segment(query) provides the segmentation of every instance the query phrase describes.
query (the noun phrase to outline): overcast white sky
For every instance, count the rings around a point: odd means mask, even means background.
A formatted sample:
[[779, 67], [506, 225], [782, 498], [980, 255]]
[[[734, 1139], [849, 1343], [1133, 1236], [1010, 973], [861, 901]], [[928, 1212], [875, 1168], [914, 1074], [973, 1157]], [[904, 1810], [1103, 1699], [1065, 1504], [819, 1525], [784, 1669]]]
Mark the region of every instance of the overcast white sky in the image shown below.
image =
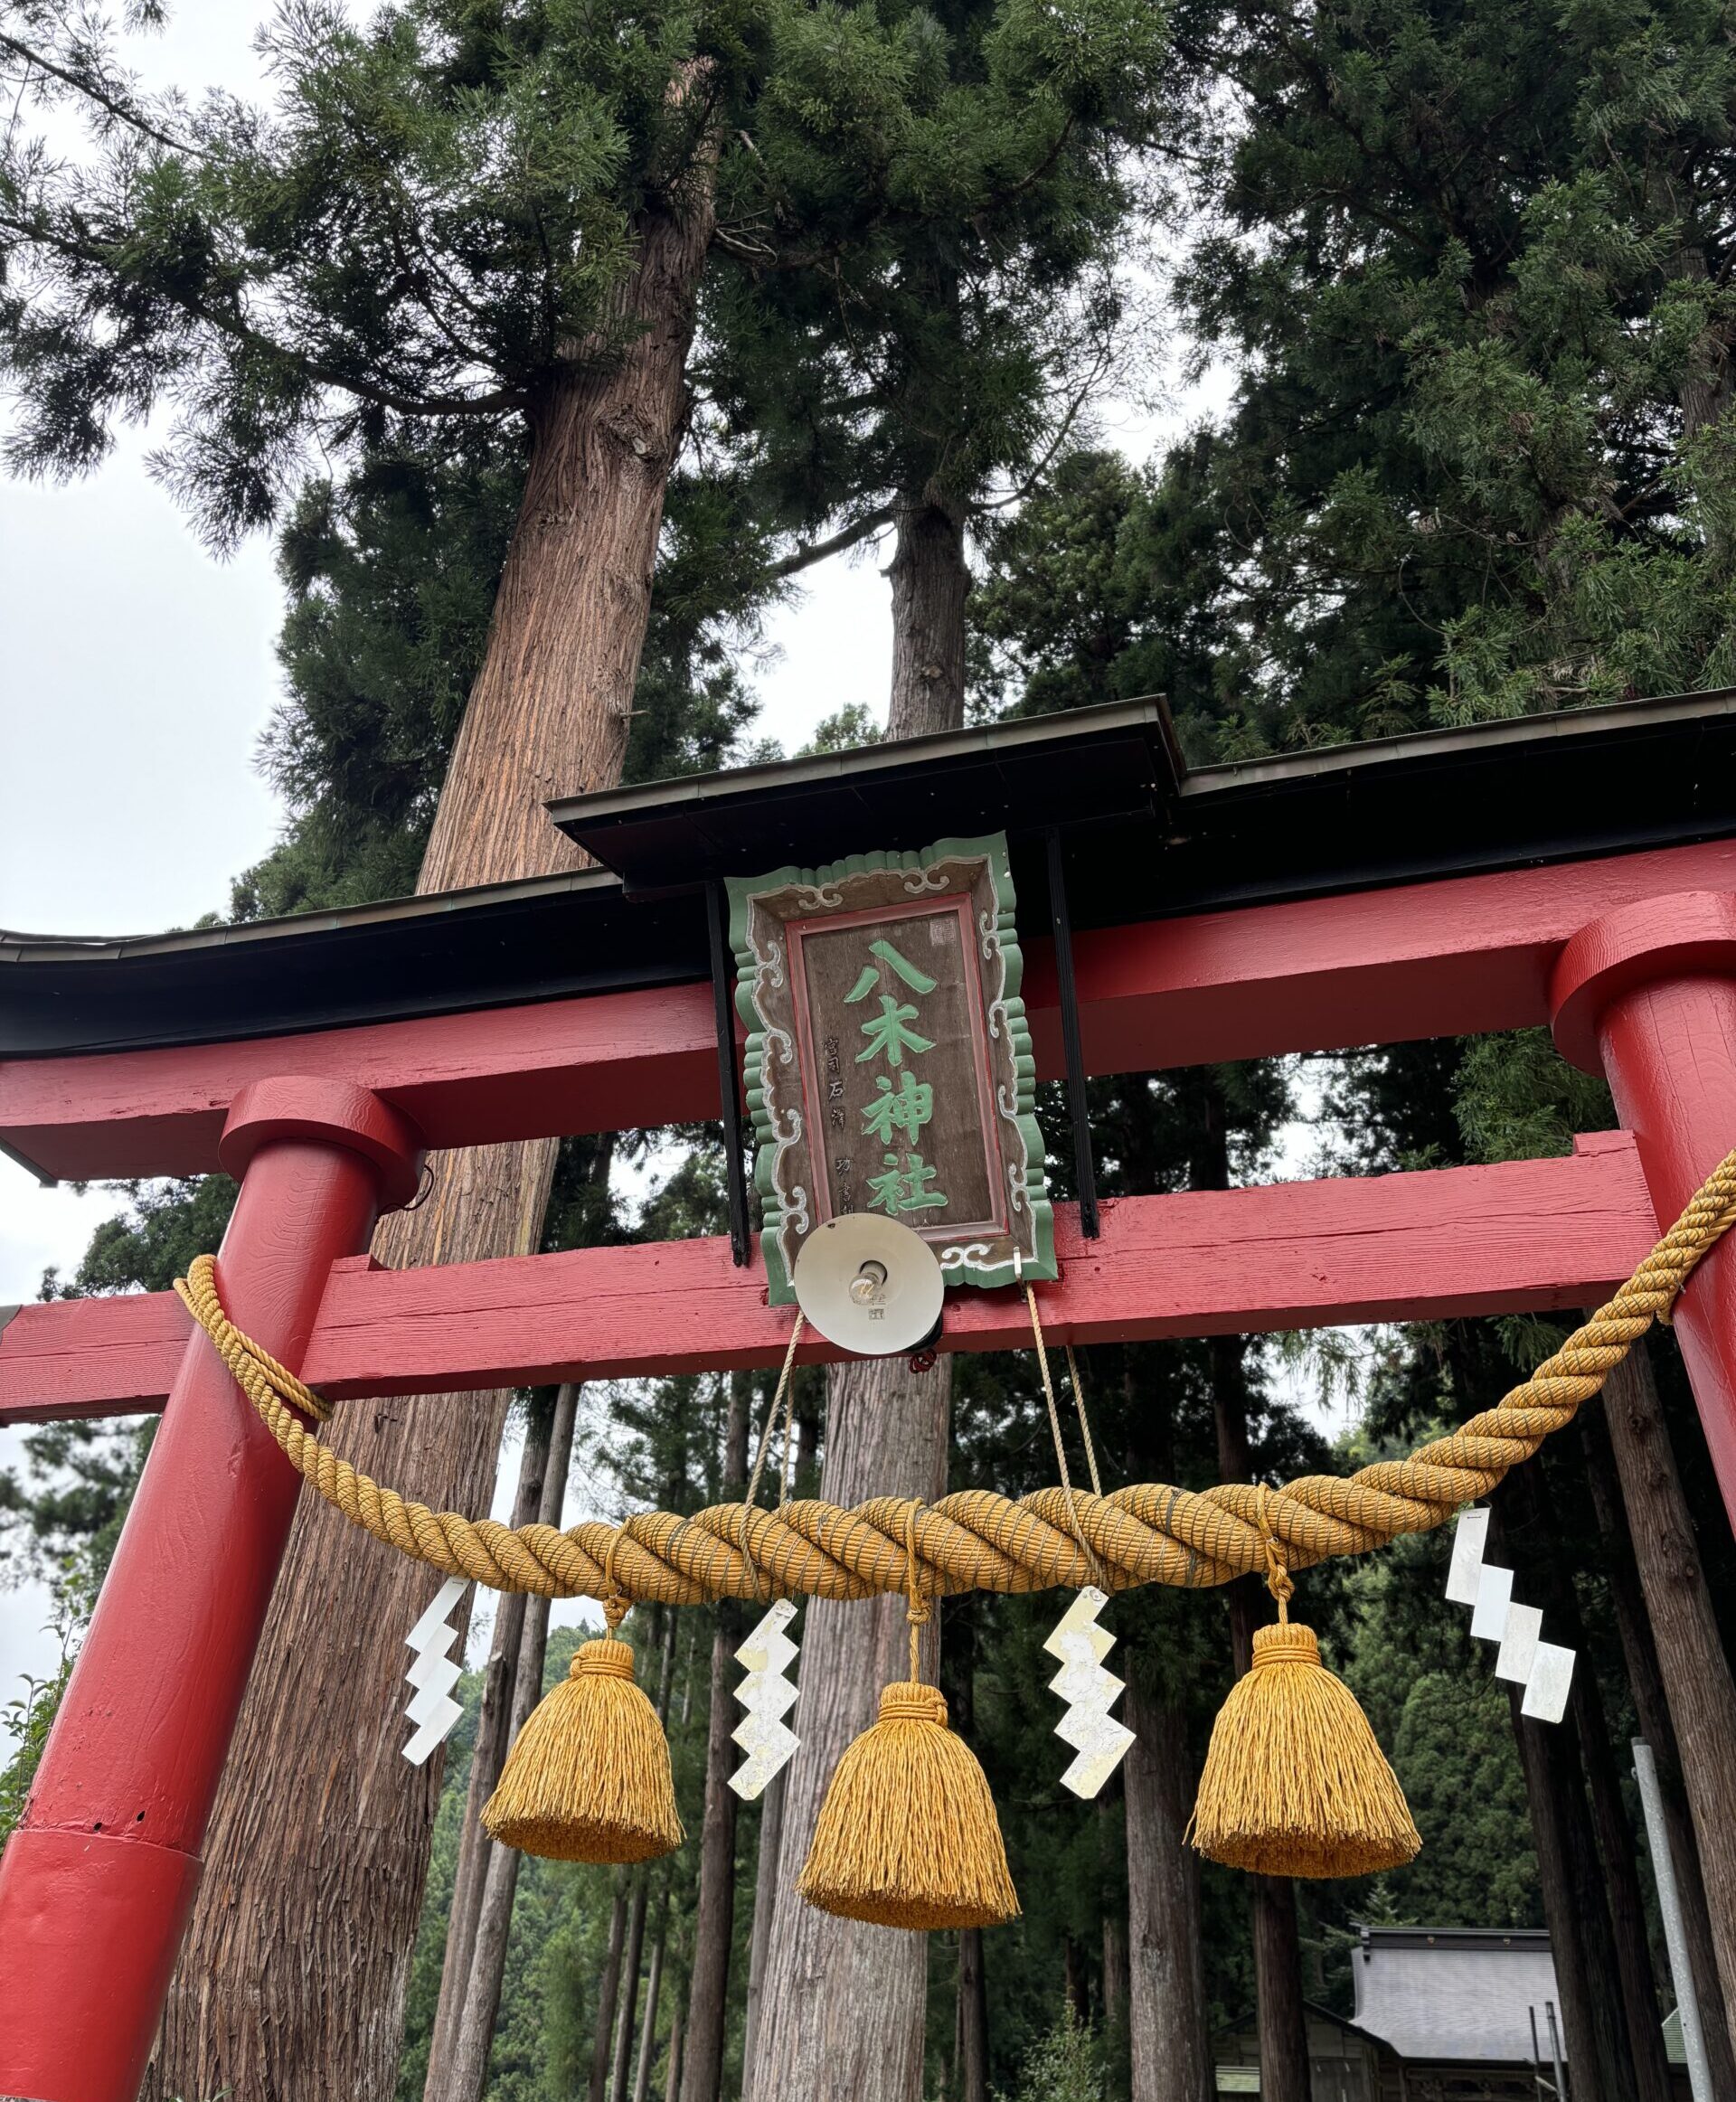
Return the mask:
[[[254, 768], [257, 744], [280, 689], [273, 646], [282, 607], [269, 542], [256, 537], [226, 563], [208, 557], [145, 469], [146, 435], [129, 431], [99, 473], [64, 488], [0, 482], [0, 928], [70, 934], [154, 932], [226, 908], [230, 879], [271, 845], [282, 815]], [[769, 624], [776, 655], [757, 675], [764, 707], [758, 731], [795, 749], [820, 719], [855, 701], [883, 713], [890, 662], [889, 592], [873, 552], [814, 570], [801, 597]], [[36, 1298], [45, 1266], [75, 1267], [94, 1226], [118, 1207], [112, 1192], [45, 1190], [0, 1159], [0, 1305]], [[166, 34], [139, 46], [138, 61], [153, 83], [258, 91], [250, 37], [263, 10], [238, 0], [182, 0]], [[31, 1587], [0, 1595], [0, 1707], [23, 1671], [48, 1670], [56, 1652], [42, 1633], [46, 1594]], [[1142, 459], [1161, 435], [1222, 399], [1223, 385], [1211, 383], [1157, 420], [1118, 401], [1102, 405], [1103, 434]], [[0, 1431], [0, 1466], [17, 1456], [17, 1434]]]

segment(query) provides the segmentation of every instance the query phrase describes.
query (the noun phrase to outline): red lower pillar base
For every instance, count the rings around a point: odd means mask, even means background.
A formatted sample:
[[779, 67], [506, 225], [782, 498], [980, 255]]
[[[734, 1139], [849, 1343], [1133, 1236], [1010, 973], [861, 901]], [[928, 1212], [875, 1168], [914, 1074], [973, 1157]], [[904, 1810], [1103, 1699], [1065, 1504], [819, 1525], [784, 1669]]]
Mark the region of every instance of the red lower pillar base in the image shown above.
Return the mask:
[[[153, 2037], [137, 2023], [137, 2008], [161, 2006], [200, 1881], [200, 1862], [188, 1853], [97, 1833], [24, 1828], [15, 1831], [5, 1848], [7, 1871], [28, 1898], [28, 1909], [10, 1918], [0, 2008], [0, 2102], [108, 2102], [117, 2092], [135, 2093], [143, 2079]], [[67, 1979], [81, 1979], [85, 1989], [69, 1997]], [[137, 1931], [143, 1919], [156, 1923], [154, 1934]]]

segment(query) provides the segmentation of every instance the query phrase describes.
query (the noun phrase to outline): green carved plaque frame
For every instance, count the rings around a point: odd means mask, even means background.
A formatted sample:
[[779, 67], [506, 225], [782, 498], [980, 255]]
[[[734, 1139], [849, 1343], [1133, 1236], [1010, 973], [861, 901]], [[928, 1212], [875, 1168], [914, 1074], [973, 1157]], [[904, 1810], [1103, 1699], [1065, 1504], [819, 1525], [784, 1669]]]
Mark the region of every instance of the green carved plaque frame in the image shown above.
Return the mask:
[[729, 881], [730, 938], [737, 969], [736, 1007], [748, 1030], [743, 1076], [756, 1145], [755, 1179], [762, 1213], [761, 1246], [773, 1305], [793, 1301], [792, 1271], [803, 1239], [831, 1213], [826, 1162], [814, 1152], [825, 1084], [819, 1052], [797, 1021], [795, 950], [816, 922], [914, 918], [948, 899], [962, 908], [970, 936], [978, 1072], [986, 1079], [984, 1141], [999, 1177], [997, 1218], [988, 1225], [922, 1227], [920, 1215], [908, 1220], [934, 1248], [948, 1286], [1007, 1287], [1019, 1273], [1039, 1281], [1058, 1276], [1043, 1141], [1034, 1117], [1034, 1063], [1021, 989], [1023, 965], [1005, 835], [946, 839], [918, 852], [867, 853], [813, 870], [788, 865], [761, 876]]

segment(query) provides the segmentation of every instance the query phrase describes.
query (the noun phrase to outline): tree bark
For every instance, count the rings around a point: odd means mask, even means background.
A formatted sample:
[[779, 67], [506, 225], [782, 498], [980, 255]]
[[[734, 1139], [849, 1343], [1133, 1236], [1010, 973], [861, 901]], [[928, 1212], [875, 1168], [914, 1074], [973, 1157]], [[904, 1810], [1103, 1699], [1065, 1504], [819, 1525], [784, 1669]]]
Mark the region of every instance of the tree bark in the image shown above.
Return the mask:
[[623, 1992], [617, 2020], [610, 2102], [627, 2102], [629, 2071], [640, 1981], [650, 1871], [642, 1869], [637, 1875], [629, 1911], [626, 1951], [622, 1968]]
[[[438, 2091], [438, 2102], [481, 2102], [499, 2007], [521, 1856], [515, 1850], [490, 1842], [484, 1858], [483, 1880], [469, 1965], [449, 2054], [446, 2085]], [[540, 1596], [527, 1599], [510, 1698], [505, 1742], [514, 1740], [542, 1696], [550, 1601]], [[579, 1388], [567, 1382], [558, 1391], [548, 1426], [537, 1522], [549, 1527], [559, 1524], [570, 1466]]]
[[[804, 1749], [786, 1771], [779, 1900], [774, 1909], [752, 2072], [752, 2102], [800, 2095], [806, 2102], [916, 2102], [921, 2092], [927, 1941], [923, 1936], [840, 1919], [788, 1898], [809, 1847], [822, 1795], [842, 1752], [874, 1720], [882, 1685], [908, 1676], [908, 1645], [903, 1600], [882, 1596], [869, 1601], [812, 1600], [804, 1613], [798, 1728]], [[943, 1357], [929, 1372], [912, 1377], [901, 1360], [860, 1360], [837, 1368], [831, 1377], [822, 1494], [845, 1508], [875, 1494], [938, 1501], [945, 1490], [949, 1366]], [[925, 1639], [925, 1670], [932, 1671], [936, 1645], [932, 1623]]]
[[892, 589], [893, 644], [888, 739], [905, 739], [957, 729], [963, 725], [966, 666], [966, 606], [972, 580], [964, 557], [962, 521], [949, 507], [927, 495], [904, 498], [896, 508], [896, 547], [888, 572]]
[[[525, 1615], [526, 1594], [504, 1592], [498, 1598], [467, 1792], [439, 1989], [424, 2089], [424, 2102], [447, 2102], [452, 2047], [458, 2027], [473, 1956], [491, 1841], [480, 1822], [480, 1813], [498, 1780], [508, 1740], [508, 1716]], [[551, 1410], [533, 1407], [527, 1428], [511, 1522], [516, 1528], [538, 1519], [550, 1447]]]
[[743, 2097], [752, 2093], [753, 2071], [771, 1929], [780, 1883], [780, 1862], [783, 1813], [788, 1777], [788, 1767], [775, 1778], [762, 1796], [756, 1869], [755, 1895], [744, 2028], [741, 2087]]
[[627, 1895], [626, 1880], [618, 1877], [614, 1891], [607, 1952], [599, 1986], [597, 2021], [586, 2102], [605, 2102], [611, 2061], [611, 2050], [626, 1934]]
[[1157, 1701], [1132, 1677], [1123, 1699], [1124, 1717], [1137, 1737], [1123, 1765], [1128, 1896], [1127, 1936], [1124, 1946], [1128, 1967], [1132, 2102], [1212, 2102], [1215, 2088], [1206, 2009], [1198, 1862], [1184, 1839], [1191, 1806], [1184, 1720], [1179, 1706]]
[[[984, 1939], [981, 1929], [962, 1929], [957, 1937], [951, 2102], [988, 2102], [987, 1999]], [[968, 1741], [975, 1733], [975, 1692], [980, 1598], [967, 1596], [957, 1601], [949, 1613], [946, 1654], [941, 1662], [941, 1688], [947, 1698], [951, 1727]], [[1069, 1937], [1066, 1959], [1070, 1986], [1076, 1968], [1076, 1952]]]
[[1106, 1912], [1102, 1925], [1103, 2013], [1106, 2034], [1113, 2038], [1125, 2032], [1131, 1986], [1127, 1919], [1112, 1908]]
[[[1736, 2053], [1732, 2051], [1701, 1861], [1682, 1773], [1680, 1755], [1643, 1591], [1606, 1418], [1604, 1396], [1583, 1408], [1579, 1418], [1604, 1554], [1605, 1569], [1640, 1730], [1653, 1754], [1688, 1950], [1693, 1988], [1700, 2014], [1713, 2094], [1736, 2096]], [[1625, 1401], [1628, 1381], [1621, 1381], [1618, 1402]]]
[[1736, 1697], [1648, 1361], [1637, 1353], [1612, 1373], [1604, 1390], [1605, 1417], [1628, 1513], [1635, 1553], [1679, 1753], [1680, 1769], [1693, 1820], [1730, 2041], [1736, 2051]]
[[[1265, 2102], [1308, 2102], [1310, 2082], [1294, 1886], [1288, 1878], [1255, 1876], [1249, 1878], [1260, 2064], [1260, 2092]], [[1225, 1483], [1251, 1481], [1243, 1342], [1237, 1336], [1218, 1336], [1208, 1342], [1220, 1479]], [[1219, 1085], [1209, 1068], [1189, 1076], [1197, 1122], [1190, 1168], [1190, 1186], [1198, 1190], [1229, 1188], [1229, 1117]], [[1239, 1677], [1251, 1667], [1253, 1629], [1264, 1616], [1259, 1580], [1250, 1577], [1231, 1585], [1228, 1598], [1234, 1669]]]
[[1310, 2083], [1306, 2017], [1301, 1989], [1300, 1947], [1294, 1885], [1291, 1879], [1261, 1875], [1253, 1879], [1252, 1906], [1254, 1953], [1259, 1997], [1258, 2017], [1261, 2072], [1260, 2095], [1273, 2102], [1309, 2102]]
[[[1577, 1594], [1558, 1553], [1540, 1547], [1563, 1538], [1563, 1528], [1552, 1500], [1547, 1475], [1541, 1467], [1529, 1470], [1503, 1503], [1514, 1552], [1527, 1551], [1524, 1570], [1517, 1589], [1541, 1607], [1556, 1640], [1576, 1650], [1582, 1660], [1573, 1677], [1571, 1720], [1578, 1739], [1599, 1857], [1626, 2031], [1625, 2063], [1639, 2102], [1669, 2102], [1670, 2078], [1660, 2028], [1662, 2018], [1646, 1929], [1633, 1831], [1623, 1801], [1601, 1694], [1591, 1662]], [[1571, 1458], [1571, 1447], [1559, 1457]]]
[[[401, 1636], [432, 1593], [428, 1570], [381, 1551], [321, 1499], [303, 1499], [206, 1842], [203, 1880], [145, 2091], [153, 2100], [228, 2092], [253, 2102], [388, 2102], [394, 2092], [404, 2000], [444, 1762], [409, 1770], [400, 1758], [402, 1660]], [[646, 212], [618, 306], [638, 328], [605, 359], [577, 354], [532, 414], [525, 495], [497, 594], [488, 646], [453, 753], [418, 886], [424, 893], [573, 867], [576, 851], [549, 825], [542, 803], [552, 794], [613, 785], [620, 776], [666, 481], [684, 423], [684, 371], [712, 214], [704, 175], [675, 204]], [[552, 1140], [433, 1155], [431, 1191], [420, 1209], [385, 1221], [374, 1245], [392, 1267], [524, 1254], [537, 1244], [556, 1145]], [[326, 1441], [360, 1469], [436, 1507], [483, 1508], [491, 1493], [506, 1398], [488, 1393], [350, 1403], [336, 1413]]]
[[[1608, 2078], [1617, 2050], [1611, 2016], [1618, 2012], [1618, 1994], [1608, 1920], [1597, 1876], [1596, 1852], [1583, 1796], [1583, 1776], [1575, 1739], [1567, 1727], [1538, 1724], [1521, 1717], [1522, 1689], [1508, 1687], [1510, 1708], [1526, 1787], [1558, 1993], [1563, 2037], [1571, 2069], [1573, 2102], [1616, 2102]], [[1595, 1955], [1587, 1943], [1594, 1936], [1603, 1947]]]
[[684, 2040], [684, 1997], [677, 1992], [673, 2005], [665, 2094], [670, 2102], [678, 2095], [683, 2076]]
[[[1524, 1777], [1575, 2102], [1637, 2102], [1631, 2044], [1614, 1936], [1589, 1804], [1578, 1713], [1572, 1709], [1559, 1725], [1540, 1724], [1521, 1716], [1522, 1690], [1509, 1685], [1510, 1711]], [[1509, 1475], [1492, 1498], [1494, 1551], [1521, 1572], [1519, 1588], [1550, 1607], [1543, 1581], [1542, 1556], [1527, 1552], [1528, 1539], [1543, 1533], [1537, 1513], [1537, 1484], [1529, 1468]], [[1579, 1672], [1590, 1669], [1581, 1657]]]
[[[743, 1614], [728, 1602], [718, 1605], [711, 1660], [706, 1765], [692, 1973], [685, 2029], [686, 2040], [680, 2102], [719, 2102], [734, 1917], [738, 1800], [728, 1781], [737, 1756], [733, 1743], [733, 1654], [746, 1632]], [[722, 1470], [723, 1501], [740, 1500], [746, 1490], [751, 1376], [739, 1371], [731, 1375]]]
[[1575, 1676], [1573, 1697], [1586, 1766], [1593, 1824], [1603, 1869], [1628, 2031], [1635, 2088], [1639, 2102], [1671, 2102], [1672, 2085], [1661, 2026], [1664, 2016], [1649, 1944], [1633, 1832], [1623, 1802], [1605, 1711], [1588, 1655]]
[[[784, 1902], [775, 1907], [752, 2070], [751, 2102], [801, 2096], [804, 2102], [917, 2102], [921, 2094], [927, 1956], [924, 1936], [838, 1919], [808, 1906]], [[807, 1854], [822, 1794], [843, 1751], [875, 1719], [881, 1685], [908, 1674], [903, 1603], [882, 1596], [871, 1602], [812, 1601], [804, 1617], [798, 1720], [803, 1751], [788, 1770], [782, 1849], [788, 1883]], [[912, 1374], [901, 1359], [859, 1361], [831, 1369], [821, 1493], [844, 1507], [873, 1495], [903, 1495], [936, 1502], [947, 1490], [951, 1366], [944, 1357], [924, 1374]], [[969, 587], [961, 519], [926, 495], [901, 504], [892, 565], [893, 655], [889, 735], [895, 740], [962, 726], [964, 707], [964, 610]], [[929, 1664], [938, 1651], [938, 1623], [926, 1636]]]
[[959, 1931], [956, 1997], [955, 2052], [957, 2063], [957, 2102], [989, 2102], [986, 1983], [982, 1929], [969, 1928]]
[[653, 1942], [646, 1987], [646, 1995], [639, 2043], [639, 2058], [633, 2086], [633, 2102], [647, 2102], [650, 2078], [655, 2052], [656, 2025], [665, 1955], [668, 1891], [666, 1880], [660, 1892], [658, 1925]]

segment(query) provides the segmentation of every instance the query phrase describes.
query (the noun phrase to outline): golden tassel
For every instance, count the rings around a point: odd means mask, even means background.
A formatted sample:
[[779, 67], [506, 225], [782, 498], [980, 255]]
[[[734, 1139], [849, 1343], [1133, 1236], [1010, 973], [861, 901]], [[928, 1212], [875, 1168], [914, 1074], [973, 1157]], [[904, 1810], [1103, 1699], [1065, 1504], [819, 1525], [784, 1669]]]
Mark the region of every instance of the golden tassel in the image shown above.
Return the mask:
[[508, 1755], [498, 1784], [482, 1815], [492, 1836], [521, 1851], [552, 1859], [598, 1863], [633, 1863], [669, 1853], [684, 1839], [675, 1803], [667, 1738], [656, 1710], [634, 1680], [634, 1651], [614, 1635], [628, 1602], [617, 1595], [605, 1605], [609, 1634], [579, 1647], [568, 1675], [531, 1713]]
[[847, 1748], [828, 1785], [797, 1890], [811, 1905], [842, 1917], [909, 1929], [978, 1928], [1004, 1923], [1020, 1913], [993, 1800], [982, 1767], [967, 1744], [949, 1730], [945, 1698], [919, 1679], [920, 1627], [929, 1617], [916, 1581], [913, 1504], [907, 1515], [907, 1558], [910, 1575], [910, 1680], [883, 1689], [878, 1720]]
[[1254, 1872], [1309, 1878], [1353, 1877], [1399, 1866], [1415, 1858], [1421, 1843], [1399, 1783], [1350, 1689], [1323, 1666], [1314, 1632], [1287, 1619], [1291, 1582], [1278, 1556], [1262, 1503], [1270, 1587], [1278, 1602], [1279, 1621], [1255, 1630], [1251, 1667], [1233, 1686], [1214, 1726], [1188, 1836], [1201, 1852], [1216, 1862]]

